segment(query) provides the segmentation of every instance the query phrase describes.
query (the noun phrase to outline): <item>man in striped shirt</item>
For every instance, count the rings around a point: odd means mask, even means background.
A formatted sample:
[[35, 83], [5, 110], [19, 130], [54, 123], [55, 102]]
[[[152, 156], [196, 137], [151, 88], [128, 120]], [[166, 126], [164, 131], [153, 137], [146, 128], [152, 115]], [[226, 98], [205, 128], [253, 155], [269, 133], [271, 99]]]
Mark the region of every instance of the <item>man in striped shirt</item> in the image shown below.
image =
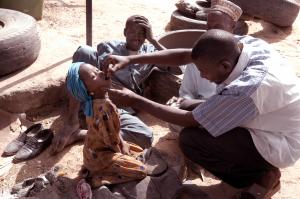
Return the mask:
[[132, 106], [145, 111], [165, 121], [186, 127], [181, 131], [179, 140], [181, 149], [187, 158], [200, 165], [225, 182], [236, 188], [246, 188], [258, 186], [264, 190], [257, 197], [269, 197], [279, 189], [280, 181], [280, 169], [292, 165], [300, 158], [300, 82], [289, 64], [274, 50], [265, 41], [247, 36], [242, 43], [232, 34], [222, 30], [212, 29], [203, 34], [192, 49], [171, 49], [145, 55], [123, 57], [110, 55], [104, 65], [114, 64], [108, 68], [107, 72], [110, 76], [116, 71], [133, 63], [143, 63], [166, 64], [176, 66], [193, 62], [200, 72], [201, 76], [217, 84], [217, 93], [191, 111], [183, 110], [153, 102], [126, 90], [121, 91], [112, 89], [109, 97], [117, 104]]

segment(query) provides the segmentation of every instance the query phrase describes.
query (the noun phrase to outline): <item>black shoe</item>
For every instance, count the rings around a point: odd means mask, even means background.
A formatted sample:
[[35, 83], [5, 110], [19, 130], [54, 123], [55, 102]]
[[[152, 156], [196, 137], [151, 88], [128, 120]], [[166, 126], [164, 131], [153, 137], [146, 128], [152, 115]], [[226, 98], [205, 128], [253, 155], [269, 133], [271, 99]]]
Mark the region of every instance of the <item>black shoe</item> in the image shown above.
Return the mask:
[[28, 139], [25, 144], [17, 153], [14, 158], [14, 162], [17, 162], [27, 160], [35, 157], [38, 155], [50, 145], [52, 141], [53, 137], [53, 133], [51, 129], [45, 129], [40, 131], [36, 134], [36, 135]]
[[20, 134], [19, 136], [8, 144], [4, 150], [2, 156], [10, 156], [15, 154], [21, 149], [24, 144], [25, 146], [26, 140], [27, 140], [31, 137], [32, 137], [37, 134], [41, 129], [42, 131], [42, 125], [39, 123], [31, 126], [25, 131], [21, 133]]

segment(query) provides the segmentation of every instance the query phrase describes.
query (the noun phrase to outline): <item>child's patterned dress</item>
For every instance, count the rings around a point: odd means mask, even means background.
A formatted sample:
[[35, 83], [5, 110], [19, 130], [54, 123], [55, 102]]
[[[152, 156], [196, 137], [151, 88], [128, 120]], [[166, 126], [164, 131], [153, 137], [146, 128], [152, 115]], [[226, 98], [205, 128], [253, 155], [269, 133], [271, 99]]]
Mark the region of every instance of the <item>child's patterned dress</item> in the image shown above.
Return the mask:
[[[98, 187], [102, 185], [121, 183], [134, 180], [143, 179], [146, 175], [146, 169], [144, 164], [136, 159], [132, 156], [122, 154], [119, 144], [120, 142], [120, 122], [117, 110], [114, 104], [108, 99], [95, 99], [93, 102], [93, 117], [87, 117], [88, 132], [85, 139], [83, 151], [84, 162], [84, 166], [88, 171], [92, 187]], [[130, 150], [131, 154], [143, 151], [142, 149], [136, 145], [130, 144]]]

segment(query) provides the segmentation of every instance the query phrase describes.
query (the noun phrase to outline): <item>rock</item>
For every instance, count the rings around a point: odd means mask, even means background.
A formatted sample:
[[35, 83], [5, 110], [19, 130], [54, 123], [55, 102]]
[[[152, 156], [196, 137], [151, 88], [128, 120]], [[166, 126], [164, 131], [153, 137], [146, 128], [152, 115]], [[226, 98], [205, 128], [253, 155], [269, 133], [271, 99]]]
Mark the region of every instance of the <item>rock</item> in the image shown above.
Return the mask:
[[157, 102], [165, 104], [170, 98], [174, 96], [178, 96], [179, 93], [178, 93], [180, 85], [182, 80], [177, 76], [169, 73], [167, 72], [154, 71], [149, 77], [146, 82], [146, 87], [144, 92], [144, 96], [148, 98]]

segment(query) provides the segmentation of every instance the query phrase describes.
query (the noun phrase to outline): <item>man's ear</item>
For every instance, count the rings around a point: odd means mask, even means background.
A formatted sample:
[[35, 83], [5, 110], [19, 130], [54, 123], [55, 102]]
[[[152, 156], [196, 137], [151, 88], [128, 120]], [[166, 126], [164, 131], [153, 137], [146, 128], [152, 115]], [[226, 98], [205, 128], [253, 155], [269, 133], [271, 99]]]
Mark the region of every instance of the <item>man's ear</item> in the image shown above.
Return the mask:
[[236, 22], [232, 20], [231, 23], [232, 32], [234, 32], [234, 30], [236, 27], [237, 26], [237, 22]]
[[128, 29], [124, 28], [123, 33], [126, 38], [126, 34], [127, 30]]
[[243, 49], [243, 45], [244, 47], [243, 43], [239, 42], [238, 41], [238, 45], [237, 43], [239, 49], [240, 49], [241, 52]]
[[227, 60], [222, 60], [221, 62], [222, 68], [222, 72], [224, 72], [226, 74], [230, 74], [233, 68], [232, 64]]

